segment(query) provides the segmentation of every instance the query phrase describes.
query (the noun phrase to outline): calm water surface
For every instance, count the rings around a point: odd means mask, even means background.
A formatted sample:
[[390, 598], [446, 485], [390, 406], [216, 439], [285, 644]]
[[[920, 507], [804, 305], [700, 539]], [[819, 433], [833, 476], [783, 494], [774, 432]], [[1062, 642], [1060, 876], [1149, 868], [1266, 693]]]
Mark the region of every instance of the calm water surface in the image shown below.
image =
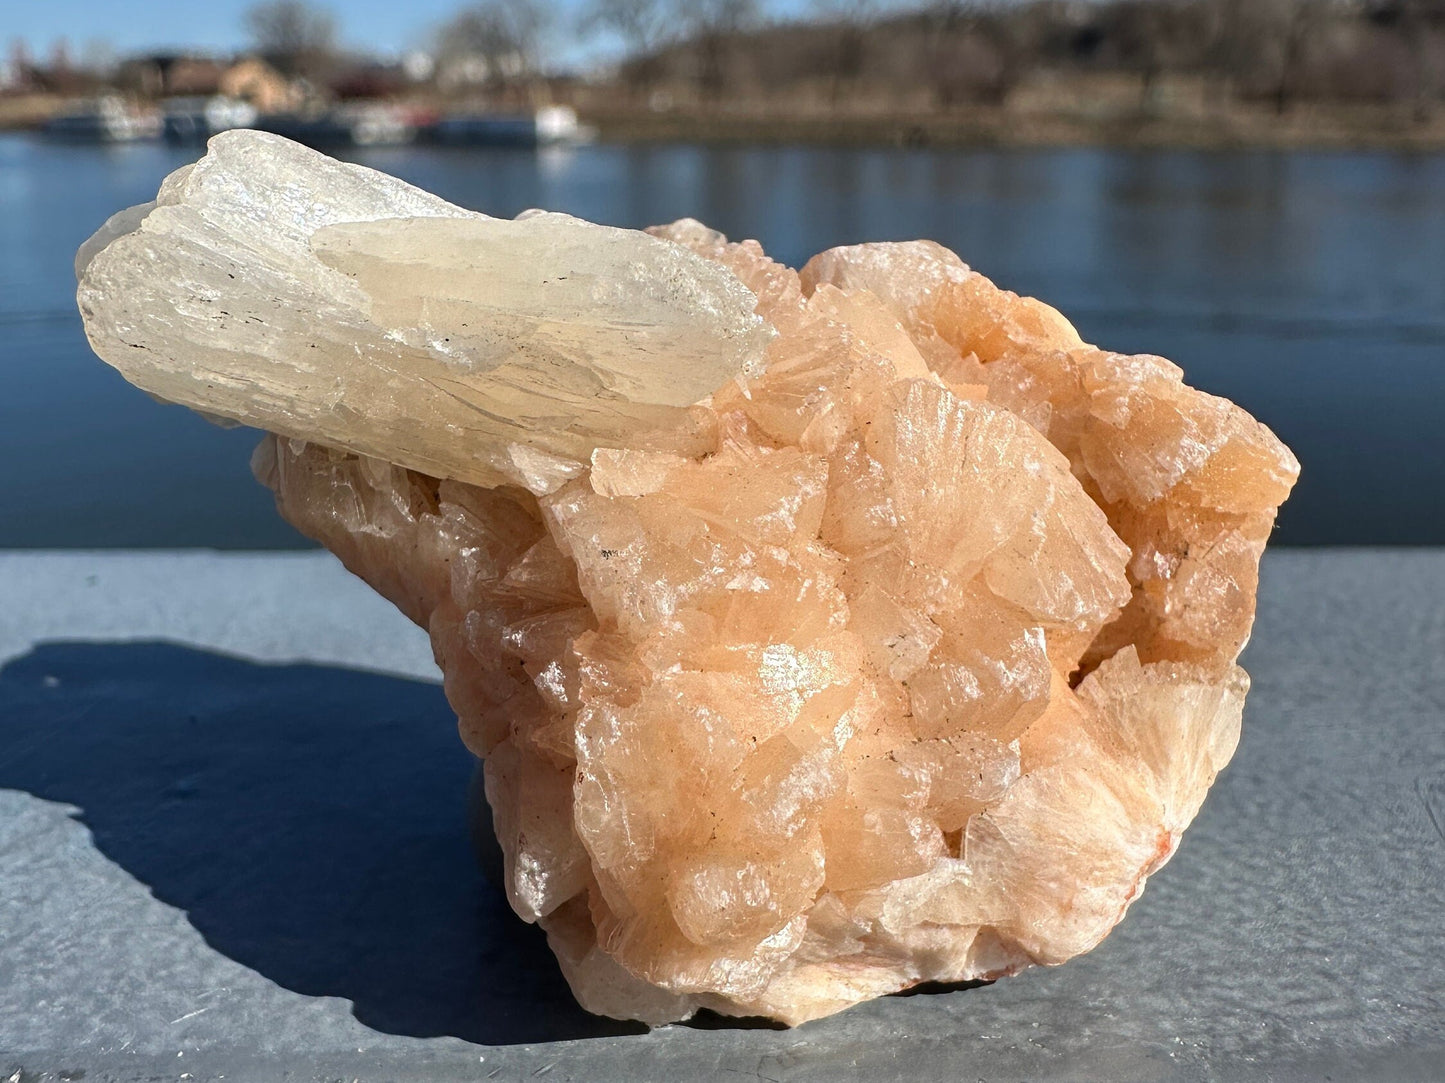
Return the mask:
[[[1182, 364], [1192, 383], [1240, 402], [1292, 444], [1304, 465], [1304, 479], [1281, 517], [1278, 541], [1295, 544], [1380, 543], [1445, 544], [1441, 491], [1445, 470], [1445, 156], [1017, 150], [936, 151], [599, 146], [540, 152], [407, 149], [361, 152], [355, 158], [484, 212], [508, 217], [535, 205], [634, 228], [691, 214], [735, 237], [756, 237], [778, 258], [796, 265], [827, 246], [869, 240], [935, 237], [1006, 287], [1043, 297], [1074, 319], [1085, 338], [1122, 351], [1160, 353]], [[177, 407], [162, 407], [130, 388], [88, 351], [73, 304], [72, 253], [110, 212], [152, 197], [161, 178], [193, 155], [160, 146], [93, 148], [49, 145], [25, 136], [0, 136], [0, 482], [0, 546], [286, 546], [306, 544], [280, 521], [246, 468], [254, 433], [218, 430]]]

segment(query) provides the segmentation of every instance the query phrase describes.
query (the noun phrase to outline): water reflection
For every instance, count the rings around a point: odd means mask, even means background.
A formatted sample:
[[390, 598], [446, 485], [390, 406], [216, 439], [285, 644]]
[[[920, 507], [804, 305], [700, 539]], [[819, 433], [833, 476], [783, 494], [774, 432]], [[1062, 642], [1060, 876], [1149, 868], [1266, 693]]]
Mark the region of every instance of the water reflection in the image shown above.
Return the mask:
[[[1238, 400], [1291, 441], [1306, 466], [1303, 482], [1281, 519], [1280, 541], [1445, 543], [1445, 514], [1416, 497], [1439, 486], [1445, 431], [1438, 424], [1445, 336], [1445, 156], [1114, 151], [1093, 149], [949, 151], [661, 145], [584, 147], [551, 152], [376, 149], [356, 157], [468, 206], [506, 217], [538, 205], [632, 228], [692, 215], [736, 237], [755, 236], [777, 257], [793, 264], [832, 244], [932, 236], [1011, 289], [1044, 297], [1074, 318], [1087, 338], [1122, 350], [1163, 353], [1179, 361], [1199, 385]], [[221, 434], [125, 390], [89, 357], [73, 313], [70, 259], [76, 245], [112, 210], [144, 199], [187, 154], [160, 147], [58, 148], [14, 136], [0, 141], [0, 327], [27, 329], [4, 337], [0, 454], [34, 463], [31, 475], [1, 481], [7, 506], [26, 508], [28, 516], [0, 518], [0, 544], [167, 544], [268, 545], [290, 541], [255, 490], [236, 447], [245, 437]], [[170, 468], [178, 448], [188, 457], [183, 478]]]

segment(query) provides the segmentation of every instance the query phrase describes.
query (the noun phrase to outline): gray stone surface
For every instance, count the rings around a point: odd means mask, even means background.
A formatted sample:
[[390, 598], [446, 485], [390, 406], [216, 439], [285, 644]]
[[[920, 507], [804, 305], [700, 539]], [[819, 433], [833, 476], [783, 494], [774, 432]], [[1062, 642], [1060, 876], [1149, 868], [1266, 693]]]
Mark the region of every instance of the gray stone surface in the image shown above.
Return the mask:
[[1146, 1079], [1445, 1079], [1445, 552], [1278, 552], [1267, 557], [1260, 620], [1245, 662], [1255, 678], [1242, 746], [1179, 852], [1101, 948], [1074, 962], [972, 990], [882, 1000], [789, 1032], [712, 1021], [645, 1032], [585, 1015], [571, 1001], [539, 936], [516, 920], [470, 866], [462, 816], [470, 765], [432, 675], [424, 638], [324, 555], [0, 553], [0, 1080], [225, 1080]]

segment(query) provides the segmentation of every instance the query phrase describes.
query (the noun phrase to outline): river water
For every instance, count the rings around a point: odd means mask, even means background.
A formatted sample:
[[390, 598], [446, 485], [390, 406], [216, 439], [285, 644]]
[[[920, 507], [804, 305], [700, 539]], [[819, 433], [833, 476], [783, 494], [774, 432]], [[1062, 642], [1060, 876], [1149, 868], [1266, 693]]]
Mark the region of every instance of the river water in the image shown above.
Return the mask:
[[[897, 150], [600, 145], [538, 152], [406, 148], [356, 152], [354, 158], [487, 213], [508, 217], [535, 205], [633, 228], [690, 214], [735, 237], [756, 237], [778, 258], [797, 265], [823, 247], [866, 240], [934, 237], [1005, 287], [1042, 297], [1072, 317], [1086, 339], [1120, 351], [1160, 353], [1182, 364], [1191, 383], [1240, 402], [1291, 443], [1305, 467], [1302, 482], [1281, 516], [1277, 541], [1286, 544], [1445, 544], [1445, 420], [1445, 155], [1069, 150]], [[73, 250], [115, 209], [151, 198], [161, 177], [194, 155], [164, 146], [86, 147], [52, 145], [22, 134], [0, 136], [0, 474], [0, 547], [195, 546], [250, 548], [307, 544], [279, 520], [246, 468], [254, 433], [218, 430], [177, 407], [160, 406], [128, 386], [89, 353], [73, 304]]]

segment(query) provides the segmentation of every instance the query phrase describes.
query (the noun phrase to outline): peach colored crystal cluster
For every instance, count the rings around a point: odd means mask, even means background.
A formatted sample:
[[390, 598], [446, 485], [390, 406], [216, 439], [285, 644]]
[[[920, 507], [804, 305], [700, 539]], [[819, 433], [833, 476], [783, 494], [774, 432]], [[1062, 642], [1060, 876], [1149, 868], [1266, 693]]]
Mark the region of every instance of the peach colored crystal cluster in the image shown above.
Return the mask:
[[1174, 848], [1237, 742], [1247, 678], [1234, 664], [1252, 625], [1260, 554], [1299, 466], [1269, 431], [1232, 404], [1186, 387], [1170, 362], [1089, 347], [1051, 307], [1000, 290], [932, 242], [866, 245], [823, 252], [798, 273], [688, 220], [644, 234], [540, 212], [500, 221], [265, 133], [233, 131], [212, 139], [205, 158], [168, 176], [154, 202], [116, 214], [77, 254], [78, 302], [95, 352], [152, 395], [270, 431], [254, 461], [284, 515], [429, 631], [467, 746], [485, 760], [485, 783], [512, 907], [544, 928], [581, 1004], [599, 1013], [663, 1023], [702, 1008], [802, 1022], [922, 982], [990, 978], [1067, 959], [1098, 944]]
[[652, 232], [729, 268], [757, 295], [756, 312], [774, 329], [760, 373], [728, 382], [677, 422], [592, 451], [589, 461], [489, 489], [288, 438], [268, 437], [255, 462], [286, 516], [429, 630], [467, 746], [485, 760], [486, 791], [505, 858], [505, 887], [516, 913], [543, 926], [582, 1005], [596, 1012], [660, 1023], [702, 1008], [800, 1022], [921, 982], [990, 978], [1065, 960], [1098, 944], [1174, 848], [1237, 742], [1247, 677], [1235, 664], [1253, 620], [1259, 556], [1299, 467], [1271, 432], [1232, 404], [1184, 386], [1174, 364], [1089, 347], [1054, 309], [1001, 290], [932, 242], [864, 245], [823, 252], [798, 273], [688, 220]]

